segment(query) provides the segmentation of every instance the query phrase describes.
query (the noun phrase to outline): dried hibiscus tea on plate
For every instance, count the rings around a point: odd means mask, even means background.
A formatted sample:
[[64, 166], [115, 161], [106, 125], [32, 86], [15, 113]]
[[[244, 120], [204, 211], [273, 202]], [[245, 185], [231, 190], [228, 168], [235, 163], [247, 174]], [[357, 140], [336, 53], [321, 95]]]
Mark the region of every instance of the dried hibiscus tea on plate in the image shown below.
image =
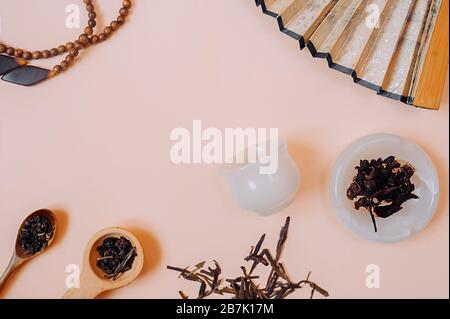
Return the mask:
[[385, 159], [380, 158], [376, 160], [361, 160], [359, 166], [356, 167], [357, 174], [354, 178], [350, 186], [347, 190], [347, 197], [351, 200], [355, 200], [354, 207], [358, 210], [363, 207], [370, 213], [374, 227], [376, 233], [377, 231], [377, 226], [375, 217], [384, 218], [389, 217], [403, 209], [402, 205], [407, 201], [411, 199], [418, 199], [419, 197], [413, 193], [416, 186], [412, 183], [411, 179], [415, 172], [414, 167], [407, 163], [402, 165], [394, 156], [390, 156]]
[[115, 237], [111, 237], [104, 239], [102, 244], [96, 248], [99, 255], [97, 259], [97, 267], [105, 274], [105, 278], [116, 280], [121, 275], [131, 269], [136, 255], [136, 251], [131, 242], [123, 236], [119, 238]]

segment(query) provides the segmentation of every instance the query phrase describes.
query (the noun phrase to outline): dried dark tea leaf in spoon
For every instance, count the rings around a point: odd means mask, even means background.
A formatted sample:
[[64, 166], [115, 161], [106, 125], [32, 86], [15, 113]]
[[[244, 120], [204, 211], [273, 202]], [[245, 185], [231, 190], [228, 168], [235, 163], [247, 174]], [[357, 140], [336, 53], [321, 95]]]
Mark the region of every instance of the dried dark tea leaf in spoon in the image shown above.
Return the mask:
[[[223, 296], [228, 295], [235, 299], [284, 299], [294, 292], [307, 286], [311, 288], [311, 299], [316, 291], [324, 296], [329, 296], [328, 292], [309, 280], [310, 275], [304, 280], [297, 282], [292, 281], [288, 275], [285, 267], [280, 261], [283, 249], [287, 239], [290, 222], [289, 216], [281, 231], [276, 250], [276, 254], [274, 258], [269, 250], [263, 247], [265, 236], [264, 234], [255, 246], [251, 248], [249, 255], [244, 260], [247, 262], [253, 262], [249, 272], [245, 266], [241, 267], [242, 275], [236, 278], [221, 279], [222, 270], [218, 262], [214, 261], [214, 267], [207, 267], [205, 262], [198, 263], [193, 269], [168, 266], [166, 268], [180, 273], [180, 276], [186, 280], [196, 282], [200, 285], [197, 299], [203, 299], [214, 294]], [[253, 274], [259, 265], [270, 267], [270, 273], [264, 287], [258, 282], [260, 277]], [[184, 292], [180, 291], [180, 295], [184, 300], [189, 298]]]
[[365, 208], [371, 216], [375, 231], [377, 231], [376, 217], [383, 218], [387, 218], [397, 213], [403, 208], [402, 205], [407, 201], [411, 199], [418, 199], [419, 197], [413, 193], [415, 185], [410, 181], [415, 172], [414, 167], [407, 163], [403, 165], [393, 156], [389, 156], [384, 160], [380, 158], [376, 160], [361, 160], [360, 165], [355, 168], [357, 173], [347, 191], [347, 197], [351, 200], [356, 200], [354, 204], [355, 209]]
[[121, 238], [111, 237], [104, 239], [102, 244], [96, 248], [99, 255], [96, 265], [105, 274], [105, 278], [115, 280], [121, 275], [131, 269], [136, 255], [136, 250], [128, 239], [122, 236]]
[[52, 238], [54, 234], [54, 227], [50, 219], [45, 216], [41, 215], [36, 215], [26, 220], [25, 220], [19, 232], [19, 243], [21, 247], [27, 256], [32, 256], [38, 253], [47, 248], [48, 244]]

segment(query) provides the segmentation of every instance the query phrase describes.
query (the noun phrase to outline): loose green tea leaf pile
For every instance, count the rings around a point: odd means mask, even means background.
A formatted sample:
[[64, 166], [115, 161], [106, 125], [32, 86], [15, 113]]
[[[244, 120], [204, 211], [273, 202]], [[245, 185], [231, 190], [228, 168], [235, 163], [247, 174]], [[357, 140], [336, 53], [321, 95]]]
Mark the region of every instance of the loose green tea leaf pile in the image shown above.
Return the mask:
[[54, 232], [54, 228], [52, 222], [45, 216], [40, 215], [36, 215], [28, 219], [24, 222], [22, 227], [19, 232], [19, 243], [22, 248], [27, 256], [31, 256], [36, 254], [47, 248], [49, 242], [53, 236]]
[[132, 265], [136, 256], [136, 251], [131, 242], [126, 238], [122, 236], [121, 238], [111, 237], [104, 239], [102, 245], [96, 248], [100, 256], [97, 259], [97, 265], [104, 273], [106, 278], [116, 280], [119, 276], [132, 268]]
[[[281, 231], [279, 240], [277, 245], [275, 257], [268, 249], [262, 248], [265, 238], [264, 234], [256, 245], [252, 247], [250, 253], [244, 260], [252, 263], [249, 271], [245, 266], [241, 266], [242, 276], [235, 278], [224, 280], [221, 276], [222, 270], [218, 262], [214, 260], [214, 267], [206, 267], [206, 262], [202, 262], [196, 265], [193, 269], [168, 266], [167, 268], [180, 273], [180, 276], [186, 280], [195, 282], [200, 285], [197, 299], [203, 299], [214, 294], [221, 295], [229, 295], [234, 299], [284, 299], [297, 290], [309, 286], [311, 289], [311, 299], [316, 291], [324, 296], [329, 296], [328, 292], [309, 280], [310, 275], [304, 280], [296, 282], [291, 280], [287, 273], [286, 268], [280, 261], [283, 249], [287, 239], [290, 222], [290, 218], [288, 217], [284, 226]], [[253, 273], [261, 265], [270, 267], [270, 273], [263, 288], [257, 281], [261, 278]], [[180, 290], [180, 294], [183, 299], [188, 299], [188, 296]]]
[[411, 199], [418, 199], [419, 197], [413, 193], [415, 185], [410, 181], [416, 170], [409, 164], [400, 164], [393, 155], [385, 159], [371, 160], [361, 160], [360, 165], [356, 167], [357, 173], [347, 191], [347, 197], [351, 200], [355, 200], [354, 207], [358, 210], [362, 207], [369, 211], [371, 216], [375, 231], [378, 231], [375, 217], [386, 218], [391, 216], [401, 210], [404, 203]]

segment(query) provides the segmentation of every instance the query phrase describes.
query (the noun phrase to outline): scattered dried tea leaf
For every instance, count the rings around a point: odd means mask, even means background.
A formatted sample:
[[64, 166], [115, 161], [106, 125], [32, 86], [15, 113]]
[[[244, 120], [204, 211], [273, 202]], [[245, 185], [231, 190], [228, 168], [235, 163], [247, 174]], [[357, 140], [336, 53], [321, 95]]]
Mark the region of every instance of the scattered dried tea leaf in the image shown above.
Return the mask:
[[[222, 270], [218, 262], [214, 260], [214, 267], [208, 267], [205, 269], [206, 262], [198, 263], [191, 271], [189, 267], [183, 268], [167, 266], [167, 269], [179, 272], [181, 277], [187, 280], [196, 282], [200, 284], [199, 292], [197, 298], [203, 299], [213, 294], [222, 295], [229, 295], [234, 299], [284, 299], [297, 290], [309, 286], [311, 289], [311, 299], [316, 291], [324, 296], [329, 296], [328, 292], [309, 280], [310, 274], [305, 281], [294, 282], [290, 279], [284, 266], [280, 261], [281, 255], [287, 239], [290, 222], [289, 216], [281, 231], [277, 246], [275, 259], [268, 249], [263, 249], [263, 244], [265, 239], [265, 235], [262, 236], [256, 245], [252, 247], [249, 254], [244, 260], [253, 264], [248, 272], [245, 266], [241, 266], [242, 276], [235, 278], [221, 279]], [[270, 267], [270, 273], [265, 287], [261, 287], [261, 283], [256, 282], [261, 278], [252, 274], [259, 265]], [[186, 294], [181, 291], [179, 293], [183, 299], [189, 299]]]

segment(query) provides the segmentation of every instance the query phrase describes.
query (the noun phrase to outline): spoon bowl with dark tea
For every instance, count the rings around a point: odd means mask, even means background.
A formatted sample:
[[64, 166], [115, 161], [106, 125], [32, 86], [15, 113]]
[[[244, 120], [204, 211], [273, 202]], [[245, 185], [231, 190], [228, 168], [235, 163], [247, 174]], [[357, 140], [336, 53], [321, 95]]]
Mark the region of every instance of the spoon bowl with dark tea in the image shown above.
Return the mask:
[[51, 244], [54, 238], [56, 227], [56, 218], [53, 212], [47, 209], [41, 209], [30, 214], [20, 225], [16, 240], [15, 247], [12, 257], [9, 264], [0, 279], [0, 289], [4, 286], [6, 282], [17, 269], [23, 264], [33, 258], [43, 253]]
[[63, 298], [66, 299], [93, 299], [103, 292], [113, 290], [124, 287], [134, 281], [140, 273], [143, 267], [144, 259], [144, 255], [142, 247], [137, 238], [130, 232], [122, 228], [114, 227], [110, 227], [99, 232], [93, 236], [87, 245], [85, 250], [82, 270], [79, 282], [79, 287], [74, 287], [68, 290]]

